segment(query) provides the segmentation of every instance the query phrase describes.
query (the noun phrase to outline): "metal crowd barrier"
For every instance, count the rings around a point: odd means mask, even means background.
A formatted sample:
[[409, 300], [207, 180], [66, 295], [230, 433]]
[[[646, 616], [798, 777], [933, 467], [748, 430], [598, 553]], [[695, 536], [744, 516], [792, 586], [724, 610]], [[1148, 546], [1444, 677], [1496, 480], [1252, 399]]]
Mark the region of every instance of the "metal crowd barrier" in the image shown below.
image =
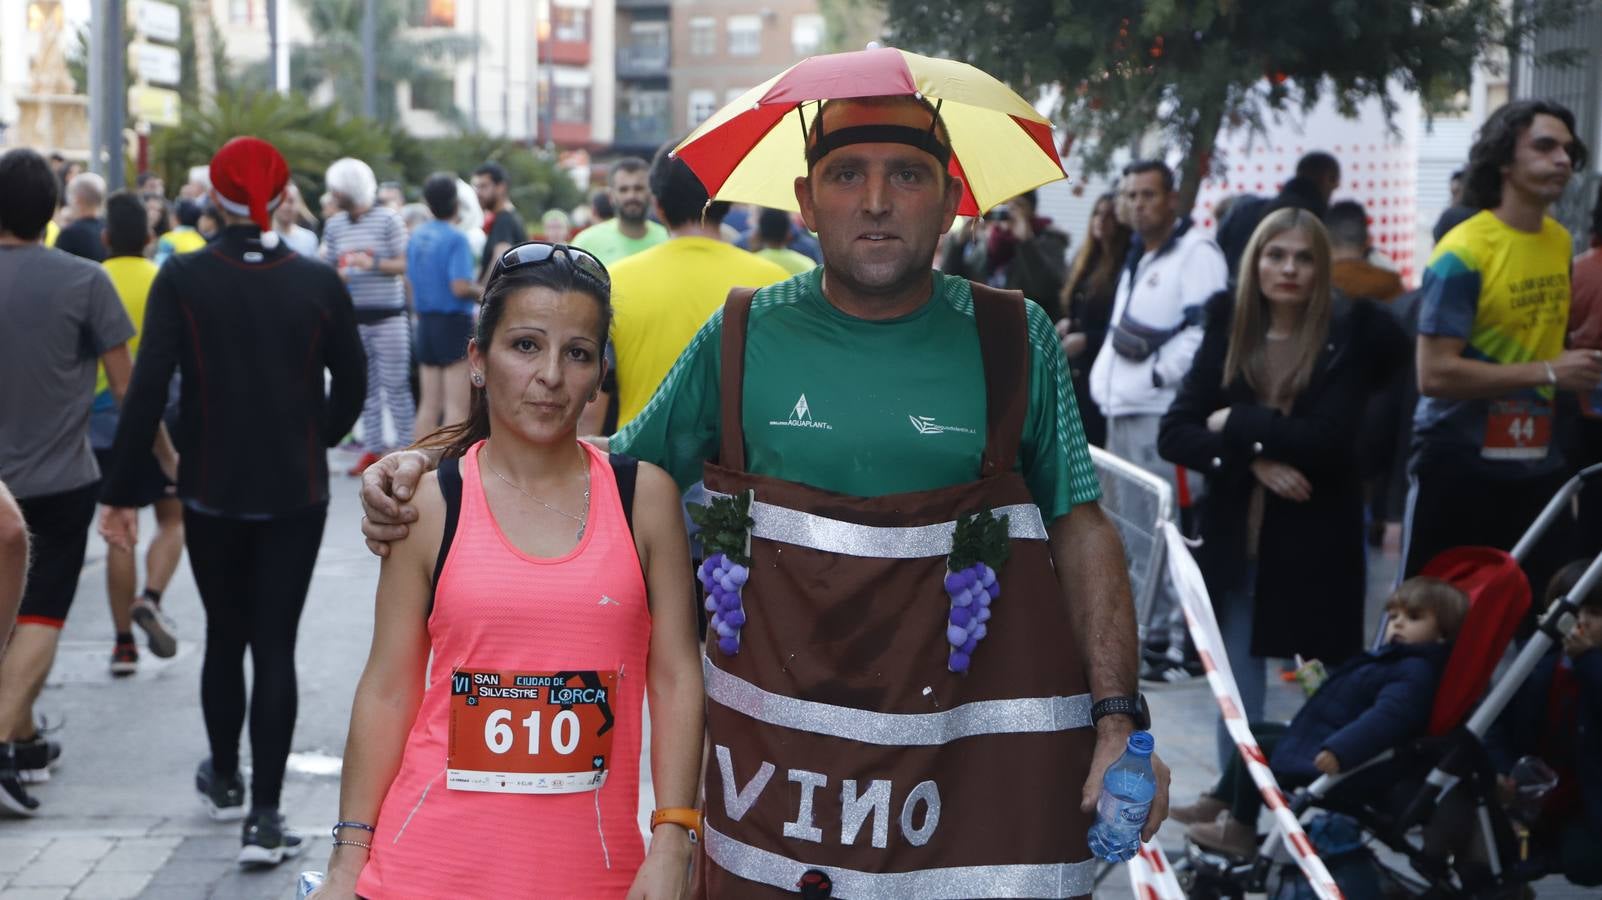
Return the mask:
[[1102, 490], [1101, 507], [1117, 529], [1123, 543], [1137, 617], [1144, 638], [1157, 587], [1165, 575], [1165, 542], [1160, 531], [1160, 522], [1178, 522], [1169, 482], [1092, 445], [1090, 451]]

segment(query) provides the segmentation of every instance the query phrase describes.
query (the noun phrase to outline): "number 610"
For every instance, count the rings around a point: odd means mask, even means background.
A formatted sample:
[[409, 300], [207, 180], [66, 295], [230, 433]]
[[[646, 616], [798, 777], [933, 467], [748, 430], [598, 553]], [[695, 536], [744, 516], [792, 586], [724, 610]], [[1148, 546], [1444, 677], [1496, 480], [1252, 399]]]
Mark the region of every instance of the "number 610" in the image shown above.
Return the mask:
[[[577, 748], [580, 738], [580, 719], [573, 710], [561, 710], [550, 721], [550, 740], [552, 748], [560, 755], [569, 755]], [[491, 712], [486, 719], [484, 735], [486, 746], [495, 754], [504, 754], [512, 750], [516, 738], [511, 726], [512, 712], [507, 709], [499, 709]], [[542, 713], [537, 709], [532, 711], [520, 723], [527, 731], [529, 744], [527, 754], [537, 756], [540, 752]]]

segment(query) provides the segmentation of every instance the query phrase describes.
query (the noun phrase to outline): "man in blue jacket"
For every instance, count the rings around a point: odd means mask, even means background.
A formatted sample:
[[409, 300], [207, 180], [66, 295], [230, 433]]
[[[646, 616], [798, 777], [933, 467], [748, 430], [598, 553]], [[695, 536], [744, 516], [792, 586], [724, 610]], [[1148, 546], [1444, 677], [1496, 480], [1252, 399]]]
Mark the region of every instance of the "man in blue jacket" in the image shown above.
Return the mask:
[[[1428, 725], [1437, 685], [1470, 602], [1463, 592], [1443, 581], [1423, 576], [1405, 580], [1387, 602], [1387, 643], [1337, 668], [1286, 727], [1254, 722], [1252, 727], [1282, 787], [1307, 785], [1321, 775], [1349, 771], [1385, 751], [1423, 733]], [[1239, 756], [1232, 759], [1214, 790], [1191, 806], [1175, 808], [1170, 815], [1189, 826], [1186, 833], [1196, 845], [1238, 857], [1250, 857], [1256, 853], [1256, 825], [1263, 799]]]

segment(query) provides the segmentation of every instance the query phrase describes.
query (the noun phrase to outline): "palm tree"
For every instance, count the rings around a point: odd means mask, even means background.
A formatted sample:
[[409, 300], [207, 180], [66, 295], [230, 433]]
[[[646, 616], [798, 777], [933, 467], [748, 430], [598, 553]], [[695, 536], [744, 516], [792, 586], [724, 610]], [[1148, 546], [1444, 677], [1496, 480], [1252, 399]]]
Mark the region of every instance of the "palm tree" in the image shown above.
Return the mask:
[[[362, 0], [299, 0], [313, 38], [310, 44], [294, 47], [291, 56], [291, 84], [297, 89], [310, 95], [326, 82], [333, 88], [333, 103], [345, 115], [354, 117], [362, 111]], [[387, 124], [396, 121], [396, 86], [402, 82], [421, 83], [450, 78], [443, 68], [473, 51], [477, 44], [477, 37], [453, 32], [422, 34], [407, 28], [408, 0], [378, 0], [376, 16], [377, 49], [376, 71], [378, 118]]]

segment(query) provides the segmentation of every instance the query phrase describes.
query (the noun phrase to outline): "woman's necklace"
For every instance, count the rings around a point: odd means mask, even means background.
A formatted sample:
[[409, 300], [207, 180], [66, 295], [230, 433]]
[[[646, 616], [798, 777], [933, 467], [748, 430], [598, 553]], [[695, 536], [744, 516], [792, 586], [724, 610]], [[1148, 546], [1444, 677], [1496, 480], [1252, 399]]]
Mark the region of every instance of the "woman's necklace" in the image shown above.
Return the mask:
[[591, 487], [588, 459], [585, 459], [585, 476], [584, 506], [582, 515], [574, 515], [551, 505], [538, 497], [532, 494], [500, 473], [488, 460], [484, 461], [494, 475], [505, 483], [548, 510], [579, 523], [575, 540], [581, 541], [585, 533], [588, 513], [590, 509]]

